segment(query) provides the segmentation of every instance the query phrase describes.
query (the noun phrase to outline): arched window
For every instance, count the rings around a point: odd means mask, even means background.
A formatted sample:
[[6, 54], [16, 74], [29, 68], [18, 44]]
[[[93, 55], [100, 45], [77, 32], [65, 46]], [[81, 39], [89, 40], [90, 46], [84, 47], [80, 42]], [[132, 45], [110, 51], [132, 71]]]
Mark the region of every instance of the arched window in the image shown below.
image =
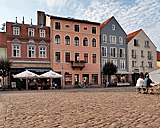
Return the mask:
[[88, 46], [88, 39], [85, 37], [83, 40], [83, 46]]
[[79, 46], [79, 39], [80, 38], [76, 37], [74, 39], [74, 45]]
[[70, 45], [70, 37], [69, 36], [65, 36], [65, 45]]
[[55, 44], [60, 44], [60, 37], [61, 36], [57, 35], [55, 37]]
[[92, 40], [92, 47], [96, 47], [96, 39], [94, 37]]

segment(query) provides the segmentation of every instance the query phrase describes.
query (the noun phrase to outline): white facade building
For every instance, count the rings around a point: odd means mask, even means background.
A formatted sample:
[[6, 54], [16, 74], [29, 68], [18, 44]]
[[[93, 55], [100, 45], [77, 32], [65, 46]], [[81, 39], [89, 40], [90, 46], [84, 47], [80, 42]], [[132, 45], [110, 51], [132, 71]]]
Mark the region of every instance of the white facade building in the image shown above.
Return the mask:
[[127, 48], [128, 56], [127, 58], [128, 62], [128, 71], [130, 72], [129, 79], [129, 80], [134, 82], [135, 83], [140, 73], [146, 74], [145, 73], [153, 71], [157, 69], [157, 58], [156, 47], [153, 43], [145, 33], [142, 29], [139, 30], [134, 32], [127, 35], [128, 49]]

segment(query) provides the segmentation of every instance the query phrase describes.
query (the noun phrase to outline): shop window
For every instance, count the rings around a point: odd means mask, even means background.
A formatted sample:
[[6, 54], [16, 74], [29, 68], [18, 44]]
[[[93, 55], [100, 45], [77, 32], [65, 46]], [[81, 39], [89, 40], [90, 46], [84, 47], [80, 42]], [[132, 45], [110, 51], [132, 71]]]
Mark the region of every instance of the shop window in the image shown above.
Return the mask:
[[92, 84], [98, 84], [98, 74], [92, 74]]
[[65, 75], [65, 85], [72, 85], [72, 74], [70, 74], [66, 72]]

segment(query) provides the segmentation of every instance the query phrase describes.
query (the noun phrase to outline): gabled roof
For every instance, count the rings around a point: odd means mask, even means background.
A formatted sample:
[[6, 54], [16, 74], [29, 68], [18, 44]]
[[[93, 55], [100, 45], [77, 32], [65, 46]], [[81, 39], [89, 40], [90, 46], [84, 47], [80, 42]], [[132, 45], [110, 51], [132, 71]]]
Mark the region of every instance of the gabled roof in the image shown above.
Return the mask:
[[143, 29], [139, 29], [141, 30], [138, 30], [127, 35], [127, 42], [131, 42], [129, 41], [131, 40]]
[[100, 25], [100, 32], [105, 26], [105, 24], [106, 26], [108, 22], [113, 18], [114, 18], [114, 19], [120, 27], [124, 32], [127, 36], [127, 34], [126, 33], [118, 22], [113, 15], [112, 17], [108, 19], [102, 23]]
[[112, 16], [112, 17], [105, 21], [101, 24], [100, 25], [100, 30], [104, 29], [102, 28], [115, 16]]

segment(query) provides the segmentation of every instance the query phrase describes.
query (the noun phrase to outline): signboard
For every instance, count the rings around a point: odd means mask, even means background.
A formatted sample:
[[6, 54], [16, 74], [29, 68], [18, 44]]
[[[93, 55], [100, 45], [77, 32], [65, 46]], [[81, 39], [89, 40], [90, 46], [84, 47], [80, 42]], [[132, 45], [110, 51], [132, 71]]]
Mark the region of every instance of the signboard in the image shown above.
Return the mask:
[[16, 82], [11, 82], [11, 84], [12, 88], [16, 88]]
[[133, 69], [133, 72], [139, 72], [139, 69]]

